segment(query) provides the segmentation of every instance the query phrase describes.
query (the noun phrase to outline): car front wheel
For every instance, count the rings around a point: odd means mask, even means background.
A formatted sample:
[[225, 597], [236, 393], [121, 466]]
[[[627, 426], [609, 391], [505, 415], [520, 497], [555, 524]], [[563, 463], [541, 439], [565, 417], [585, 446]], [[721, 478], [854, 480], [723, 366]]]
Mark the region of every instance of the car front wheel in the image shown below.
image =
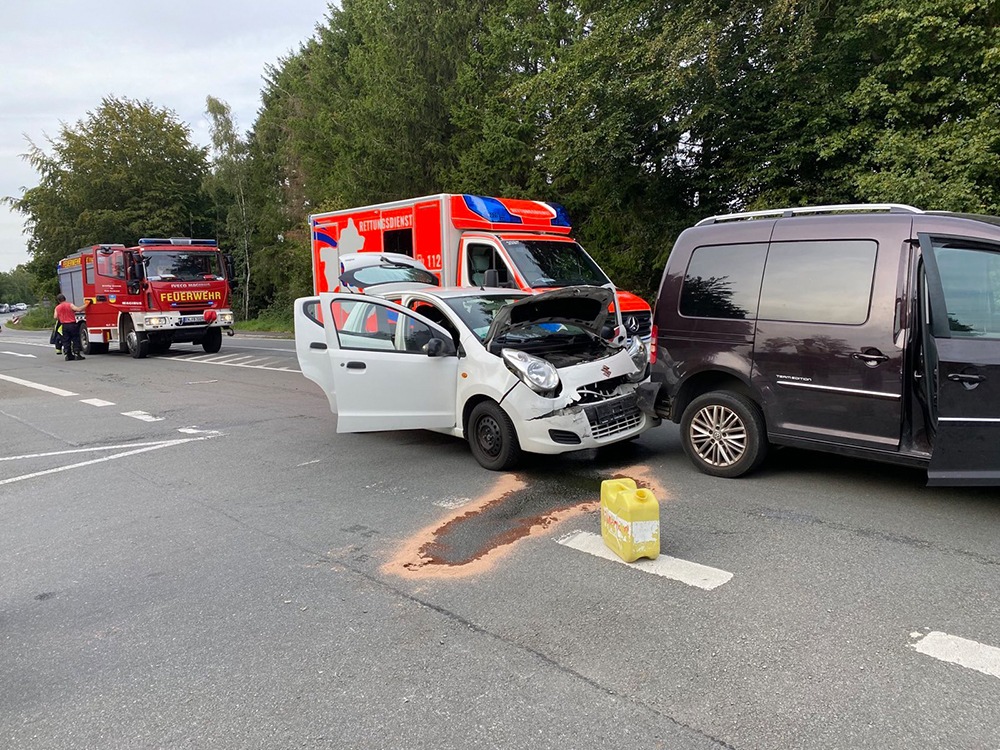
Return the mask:
[[504, 410], [493, 401], [483, 401], [474, 407], [470, 416], [466, 434], [474, 457], [484, 468], [495, 471], [509, 470], [517, 464], [521, 456], [521, 450], [513, 423]]
[[758, 467], [765, 457], [768, 447], [763, 416], [756, 404], [744, 396], [730, 391], [713, 391], [694, 399], [684, 411], [681, 421], [681, 440], [686, 454], [701, 472], [714, 476], [732, 478], [743, 476]]

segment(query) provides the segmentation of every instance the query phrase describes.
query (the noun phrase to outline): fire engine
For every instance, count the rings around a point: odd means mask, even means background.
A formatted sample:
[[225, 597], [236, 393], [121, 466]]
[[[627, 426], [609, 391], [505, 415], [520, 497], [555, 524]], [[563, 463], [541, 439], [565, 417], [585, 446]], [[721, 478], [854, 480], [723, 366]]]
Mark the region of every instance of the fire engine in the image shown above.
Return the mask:
[[215, 240], [183, 238], [143, 238], [135, 248], [119, 244], [100, 244], [82, 248], [58, 262], [59, 287], [66, 299], [79, 305], [90, 299], [81, 323], [81, 343], [86, 354], [106, 353], [112, 343], [117, 342], [119, 349], [135, 358], [166, 352], [174, 342], [190, 342], [201, 345], [206, 353], [215, 353], [221, 349], [223, 329], [232, 336], [233, 314], [229, 306], [231, 265], [218, 248]]
[[[339, 258], [342, 253], [375, 252], [401, 253], [418, 259], [446, 286], [479, 286], [489, 284], [535, 291], [577, 285], [613, 286], [602, 269], [571, 236], [572, 228], [565, 209], [557, 204], [531, 200], [487, 197], [464, 194], [441, 194], [310, 215], [314, 294], [338, 289]], [[651, 332], [651, 308], [642, 298], [623, 290], [616, 290], [620, 338], [638, 336], [648, 343]]]

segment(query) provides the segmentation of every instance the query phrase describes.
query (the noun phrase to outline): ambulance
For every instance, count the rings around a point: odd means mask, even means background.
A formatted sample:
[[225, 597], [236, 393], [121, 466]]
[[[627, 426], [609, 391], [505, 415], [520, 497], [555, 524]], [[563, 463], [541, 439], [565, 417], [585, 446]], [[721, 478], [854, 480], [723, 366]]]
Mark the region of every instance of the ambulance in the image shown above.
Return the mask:
[[[440, 194], [310, 215], [314, 294], [337, 291], [342, 270], [340, 261], [341, 255], [365, 252], [396, 253], [415, 258], [437, 277], [442, 286], [515, 288], [533, 292], [572, 286], [595, 286], [614, 287], [609, 277], [573, 237], [571, 224], [564, 208], [558, 204], [531, 200], [488, 197], [465, 194]], [[637, 336], [648, 344], [651, 332], [651, 307], [637, 295], [616, 289], [615, 340], [622, 341]]]
[[223, 329], [232, 336], [233, 313], [230, 308], [230, 263], [220, 251], [215, 240], [183, 238], [142, 238], [134, 248], [119, 244], [101, 244], [81, 248], [58, 263], [59, 288], [67, 300], [79, 305], [90, 299], [81, 323], [81, 342], [85, 354], [106, 353], [113, 342], [135, 359], [166, 352], [174, 343], [187, 342], [199, 345], [209, 354], [221, 349]]

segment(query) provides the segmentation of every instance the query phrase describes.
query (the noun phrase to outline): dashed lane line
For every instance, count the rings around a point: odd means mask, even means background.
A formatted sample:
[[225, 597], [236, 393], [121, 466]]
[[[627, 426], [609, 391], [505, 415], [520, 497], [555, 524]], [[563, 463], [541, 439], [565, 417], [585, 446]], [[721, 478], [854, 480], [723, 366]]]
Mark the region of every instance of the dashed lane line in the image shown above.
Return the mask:
[[1000, 678], [1000, 648], [987, 645], [968, 639], [933, 630], [925, 635], [913, 632], [910, 637], [920, 637], [918, 641], [910, 646], [917, 651], [925, 655], [983, 673], [996, 678]]
[[96, 398], [91, 399], [80, 399], [81, 403], [83, 403], [97, 407], [114, 406], [116, 403]]
[[0, 374], [0, 380], [4, 380], [9, 382], [56, 395], [65, 397], [70, 396], [75, 396], [80, 395], [74, 392], [22, 379], [7, 375]]
[[643, 559], [627, 564], [605, 545], [601, 535], [583, 531], [576, 531], [556, 540], [560, 544], [608, 560], [627, 565], [631, 568], [681, 582], [685, 584], [707, 590], [712, 590], [728, 582], [733, 577], [733, 573], [661, 554], [656, 560]]
[[134, 411], [120, 413], [124, 416], [140, 420], [146, 422], [153, 422], [162, 421], [166, 418], [160, 417], [156, 417], [144, 411], [138, 410]]
[[27, 354], [8, 351], [0, 351], [0, 354], [3, 354], [17, 357], [28, 358], [38, 358], [33, 354]]

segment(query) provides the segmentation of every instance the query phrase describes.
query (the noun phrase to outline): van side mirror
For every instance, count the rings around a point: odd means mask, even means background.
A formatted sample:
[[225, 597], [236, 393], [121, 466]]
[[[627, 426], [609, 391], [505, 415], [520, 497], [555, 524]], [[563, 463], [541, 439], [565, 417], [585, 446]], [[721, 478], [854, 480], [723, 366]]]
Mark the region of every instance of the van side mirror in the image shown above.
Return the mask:
[[493, 288], [499, 287], [499, 278], [498, 271], [494, 268], [489, 268], [484, 273], [484, 287]]

